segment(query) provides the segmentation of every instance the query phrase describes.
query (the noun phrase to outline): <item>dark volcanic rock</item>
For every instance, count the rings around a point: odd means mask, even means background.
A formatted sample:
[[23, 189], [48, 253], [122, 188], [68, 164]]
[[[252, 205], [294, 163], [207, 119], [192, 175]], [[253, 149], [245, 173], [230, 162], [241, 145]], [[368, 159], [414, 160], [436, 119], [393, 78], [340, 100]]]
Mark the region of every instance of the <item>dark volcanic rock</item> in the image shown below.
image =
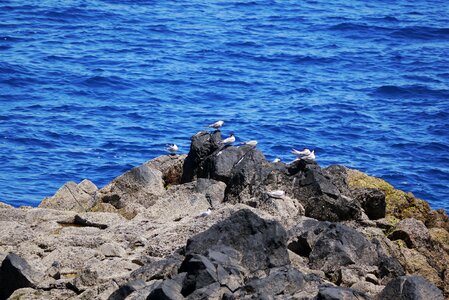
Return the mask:
[[181, 291], [181, 285], [175, 280], [173, 280], [169, 279], [171, 280], [166, 280], [164, 281], [148, 295], [147, 300], [177, 300], [186, 299], [182, 296]]
[[184, 162], [181, 183], [192, 182], [197, 174], [197, 170], [200, 163], [202, 161], [208, 156], [221, 147], [220, 143], [221, 139], [221, 135], [220, 131], [216, 131], [211, 134], [206, 131], [201, 131], [194, 135], [191, 139], [192, 140], [189, 153], [187, 157]]
[[188, 255], [180, 267], [179, 272], [186, 272], [187, 275], [183, 283], [183, 286], [181, 292], [185, 297], [190, 294], [194, 291], [212, 284], [218, 281], [217, 273], [215, 267], [209, 259], [201, 255], [196, 254], [194, 255]]
[[319, 300], [361, 300], [365, 299], [366, 300], [370, 299], [369, 297], [361, 293], [349, 288], [336, 287], [330, 286], [321, 286], [320, 289], [316, 299]]
[[380, 256], [378, 267], [379, 269], [379, 274], [381, 278], [387, 277], [392, 278], [405, 275], [405, 271], [401, 264], [399, 262], [397, 258], [385, 256], [385, 255]]
[[249, 146], [235, 147], [231, 146], [227, 146], [207, 157], [200, 165], [198, 172], [198, 177], [206, 178], [210, 178], [227, 183], [230, 179], [234, 170], [239, 164], [243, 165], [251, 171], [253, 170], [252, 166], [261, 164], [265, 159], [264, 155], [258, 150], [253, 147]]
[[311, 268], [323, 270], [326, 274], [331, 274], [339, 270], [344, 266], [354, 265], [363, 266], [373, 266], [377, 265], [379, 261], [376, 246], [369, 241], [359, 232], [347, 226], [336, 223], [322, 222], [311, 219], [306, 219], [301, 222], [294, 228], [290, 232], [290, 241], [288, 248], [299, 255], [309, 258], [309, 264]]
[[141, 279], [147, 282], [151, 280], [160, 279], [166, 279], [171, 278], [176, 275], [179, 268], [182, 262], [181, 258], [177, 256], [171, 256], [164, 259], [153, 262], [149, 264], [143, 266], [136, 270], [131, 273], [131, 278], [136, 279]]
[[385, 193], [378, 189], [358, 189], [353, 192], [355, 200], [359, 202], [361, 206], [365, 211], [369, 218], [373, 220], [379, 219], [385, 217], [386, 211], [386, 202]]
[[402, 276], [396, 278], [389, 282], [382, 292], [379, 294], [378, 299], [381, 300], [426, 300], [430, 299], [435, 300], [440, 300], [444, 299], [441, 291], [435, 286], [421, 276]]
[[325, 195], [320, 196], [308, 198], [305, 202], [305, 215], [312, 218], [319, 220], [336, 222], [340, 221], [349, 220], [354, 220], [358, 219], [361, 215], [361, 211], [359, 206], [355, 203], [350, 201], [344, 197], [334, 198]]
[[133, 292], [143, 288], [145, 285], [143, 280], [132, 280], [123, 285], [117, 290], [108, 297], [108, 300], [124, 300]]
[[303, 289], [304, 287], [304, 280], [305, 282], [304, 274], [297, 270], [291, 266], [285, 266], [287, 267], [274, 268], [270, 269], [268, 276], [261, 278], [256, 278], [249, 280], [244, 288], [245, 292], [253, 294], [275, 296], [281, 294], [287, 295], [291, 295]]
[[9, 253], [3, 261], [0, 270], [0, 299], [6, 299], [16, 290], [22, 288], [29, 287], [34, 288], [36, 287], [41, 276], [39, 273], [35, 272], [25, 260], [19, 256], [13, 253]]
[[347, 226], [338, 224], [330, 224], [328, 228], [321, 234], [312, 248], [309, 258], [311, 267], [318, 268], [326, 272], [330, 272], [334, 270], [338, 270], [341, 266], [345, 266], [353, 264], [366, 265], [376, 265], [378, 261], [376, 247], [359, 232]]
[[195, 236], [188, 240], [186, 250], [186, 255], [200, 254], [205, 255], [210, 248], [214, 246], [228, 246], [238, 251], [242, 254], [242, 266], [252, 271], [261, 270], [273, 267], [289, 264], [289, 260], [287, 250], [287, 235], [285, 229], [277, 222], [262, 219], [248, 209], [244, 209], [238, 211], [225, 220], [214, 225], [206, 231]]

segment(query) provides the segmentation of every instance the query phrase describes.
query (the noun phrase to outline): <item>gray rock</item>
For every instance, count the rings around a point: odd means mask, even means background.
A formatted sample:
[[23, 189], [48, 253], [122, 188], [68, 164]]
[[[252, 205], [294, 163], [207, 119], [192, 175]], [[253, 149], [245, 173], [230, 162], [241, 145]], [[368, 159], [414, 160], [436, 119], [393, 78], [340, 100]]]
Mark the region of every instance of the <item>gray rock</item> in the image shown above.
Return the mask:
[[0, 299], [7, 299], [15, 290], [28, 287], [33, 288], [37, 286], [39, 282], [42, 278], [42, 274], [40, 274], [31, 268], [31, 267], [24, 259], [17, 255], [13, 253], [9, 253], [3, 261], [0, 270]]
[[132, 280], [121, 286], [108, 297], [108, 300], [124, 300], [131, 294], [136, 291], [144, 288], [145, 284], [143, 280]]
[[430, 238], [430, 234], [427, 228], [422, 221], [411, 218], [406, 218], [408, 219], [401, 220], [395, 227], [393, 231], [388, 237], [392, 240], [403, 240], [409, 248], [416, 248], [425, 247], [429, 244]]
[[183, 167], [185, 159], [186, 159], [187, 155], [166, 155], [158, 157], [152, 160], [145, 163], [148, 167], [159, 170], [162, 173], [165, 186], [171, 185], [180, 184], [183, 171]]
[[108, 203], [119, 209], [125, 207], [128, 202], [135, 202], [147, 207], [153, 205], [156, 198], [160, 196], [165, 192], [163, 176], [162, 172], [145, 165], [141, 165], [130, 170], [115, 179], [110, 183], [99, 191], [99, 195], [97, 197], [102, 202]]
[[421, 276], [402, 276], [394, 279], [388, 283], [384, 289], [379, 295], [376, 299], [383, 300], [425, 300], [429, 299], [436, 300], [442, 300], [444, 299], [442, 291]]
[[193, 255], [188, 255], [180, 267], [179, 272], [186, 272], [187, 274], [182, 287], [181, 293], [185, 296], [192, 294], [196, 290], [208, 286], [218, 281], [218, 278], [216, 268], [209, 259], [204, 256], [195, 254]]
[[89, 210], [95, 204], [94, 195], [97, 189], [95, 185], [91, 182], [87, 180], [83, 180], [79, 185], [74, 182], [69, 182], [63, 185], [55, 194], [55, 195], [49, 198], [45, 198], [39, 205], [38, 207], [43, 208], [47, 208], [61, 210], [67, 210], [79, 212], [84, 212]]
[[177, 256], [170, 256], [170, 257], [147, 264], [136, 270], [131, 274], [131, 278], [144, 280], [146, 282], [153, 280], [160, 279], [169, 279], [175, 276], [182, 262], [181, 258]]
[[207, 157], [200, 165], [198, 172], [198, 177], [210, 178], [227, 183], [233, 174], [233, 169], [237, 167], [240, 163], [240, 168], [244, 167], [249, 168], [248, 164], [259, 164], [263, 161], [265, 161], [264, 155], [258, 150], [253, 147], [247, 146], [239, 147], [227, 146]]
[[98, 250], [106, 257], [122, 257], [126, 256], [126, 251], [117, 243], [113, 242], [109, 242], [101, 245]]
[[287, 267], [271, 268], [267, 277], [262, 278], [258, 278], [250, 279], [247, 283], [244, 288], [248, 293], [254, 294], [274, 296], [282, 294], [285, 295], [292, 295], [297, 292], [304, 288], [304, 281], [305, 281], [303, 273], [302, 273], [291, 266], [285, 266]]
[[205, 194], [206, 198], [209, 202], [211, 207], [217, 207], [223, 202], [225, 195], [226, 184], [222, 182], [211, 179], [202, 178], [198, 178], [196, 184], [196, 191], [199, 193]]
[[324, 286], [320, 287], [319, 292], [317, 296], [317, 300], [366, 300], [371, 299], [365, 294], [357, 291], [350, 288], [346, 288], [330, 286]]
[[181, 286], [177, 281], [173, 280], [165, 280], [156, 288], [148, 295], [147, 300], [178, 300], [185, 299], [181, 293]]
[[227, 219], [214, 225], [206, 231], [195, 236], [188, 240], [186, 248], [186, 254], [201, 254], [205, 255], [210, 248], [217, 245], [228, 246], [242, 253], [242, 266], [252, 271], [278, 266], [288, 265], [289, 261], [286, 242], [287, 242], [287, 235], [285, 229], [277, 222], [262, 219], [248, 209], [242, 209], [233, 214]]
[[347, 266], [353, 264], [368, 265], [376, 265], [378, 261], [377, 252], [375, 246], [360, 233], [352, 228], [338, 224], [331, 224], [320, 236], [314, 245], [309, 256], [310, 264], [313, 268], [318, 268], [326, 272], [331, 272], [338, 269], [342, 266]]

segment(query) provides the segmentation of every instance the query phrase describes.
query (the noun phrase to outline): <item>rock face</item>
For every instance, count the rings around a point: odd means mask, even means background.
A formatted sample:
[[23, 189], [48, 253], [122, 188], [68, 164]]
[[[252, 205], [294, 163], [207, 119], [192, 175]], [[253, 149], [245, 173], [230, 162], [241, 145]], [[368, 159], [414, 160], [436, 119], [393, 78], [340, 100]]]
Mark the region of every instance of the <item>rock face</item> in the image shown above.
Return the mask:
[[20, 288], [24, 288], [28, 287], [35, 288], [37, 285], [41, 276], [41, 275], [34, 271], [26, 261], [22, 258], [14, 253], [9, 253], [3, 261], [0, 270], [0, 299], [6, 299], [16, 290]]
[[152, 168], [147, 165], [144, 165], [134, 168], [113, 180], [112, 182], [100, 190], [98, 196], [101, 202], [108, 203], [118, 209], [125, 207], [128, 202], [136, 202], [146, 207], [148, 207], [152, 205], [157, 197], [162, 195], [165, 191], [164, 187], [163, 174], [161, 171]]
[[95, 201], [94, 196], [98, 188], [90, 181], [88, 180], [84, 180], [78, 184], [73, 182], [69, 182], [62, 186], [56, 193], [53, 197], [46, 198], [40, 203], [38, 207], [81, 212], [85, 212], [89, 210], [93, 206]]
[[52, 197], [45, 199], [38, 208], [15, 208], [0, 204], [0, 299], [128, 299], [438, 299], [449, 298], [449, 219], [443, 210], [434, 211], [423, 201], [408, 193], [396, 190], [384, 181], [341, 166], [322, 168], [316, 163], [297, 160], [290, 164], [268, 162], [255, 146], [222, 146], [220, 132], [202, 131], [193, 136], [189, 155], [160, 156], [130, 170], [99, 190], [87, 179], [79, 184], [67, 183]]
[[442, 292], [429, 282], [422, 277], [418, 276], [403, 276], [395, 278], [391, 281], [379, 295], [378, 299], [392, 300], [403, 299], [423, 300], [428, 299], [443, 300], [444, 298]]

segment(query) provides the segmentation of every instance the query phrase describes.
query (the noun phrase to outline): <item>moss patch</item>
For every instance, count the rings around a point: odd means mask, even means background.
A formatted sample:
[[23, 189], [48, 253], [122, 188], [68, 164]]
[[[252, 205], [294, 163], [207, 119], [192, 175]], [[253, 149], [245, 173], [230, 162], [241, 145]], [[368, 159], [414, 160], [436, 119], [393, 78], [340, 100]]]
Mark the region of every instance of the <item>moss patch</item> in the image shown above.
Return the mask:
[[429, 220], [429, 215], [431, 211], [429, 204], [425, 201], [414, 197], [413, 194], [396, 189], [390, 184], [379, 178], [373, 177], [359, 171], [351, 169], [347, 169], [348, 179], [348, 184], [351, 189], [369, 188], [373, 188], [381, 190], [386, 194], [386, 218], [394, 223], [406, 218], [414, 218], [420, 220], [425, 223]]

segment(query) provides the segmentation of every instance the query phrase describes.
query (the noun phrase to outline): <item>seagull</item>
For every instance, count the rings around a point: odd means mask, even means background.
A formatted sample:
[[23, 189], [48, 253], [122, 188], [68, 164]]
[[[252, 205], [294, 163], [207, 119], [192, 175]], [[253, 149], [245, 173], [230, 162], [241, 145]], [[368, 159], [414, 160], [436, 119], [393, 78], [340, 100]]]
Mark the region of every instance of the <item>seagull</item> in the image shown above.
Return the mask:
[[276, 191], [271, 191], [267, 193], [270, 197], [279, 199], [284, 197], [285, 193], [284, 191], [280, 190], [274, 190]]
[[291, 153], [296, 155], [299, 156], [305, 156], [310, 155], [311, 151], [309, 149], [305, 148], [301, 151], [299, 151], [293, 148], [291, 151]]
[[235, 138], [234, 134], [230, 133], [232, 134], [227, 138], [221, 141], [220, 143], [225, 145], [232, 144], [234, 141], [235, 143]]
[[258, 142], [255, 140], [251, 140], [246, 142], [241, 142], [241, 145], [245, 145], [254, 146], [254, 147], [256, 146]]
[[197, 217], [198, 218], [202, 217], [206, 217], [210, 215], [211, 213], [211, 208], [209, 208], [205, 211], [200, 213]]
[[224, 121], [220, 120], [216, 122], [207, 126], [210, 128], [213, 128], [218, 130], [218, 129], [224, 125]]
[[314, 151], [315, 150], [311, 151], [309, 155], [306, 155], [299, 158], [302, 159], [306, 161], [314, 161], [316, 157]]
[[276, 163], [281, 161], [280, 158], [275, 158], [273, 161], [273, 163]]
[[176, 153], [178, 150], [178, 146], [175, 144], [167, 144], [167, 146], [166, 150], [170, 152], [172, 154], [176, 154]]

